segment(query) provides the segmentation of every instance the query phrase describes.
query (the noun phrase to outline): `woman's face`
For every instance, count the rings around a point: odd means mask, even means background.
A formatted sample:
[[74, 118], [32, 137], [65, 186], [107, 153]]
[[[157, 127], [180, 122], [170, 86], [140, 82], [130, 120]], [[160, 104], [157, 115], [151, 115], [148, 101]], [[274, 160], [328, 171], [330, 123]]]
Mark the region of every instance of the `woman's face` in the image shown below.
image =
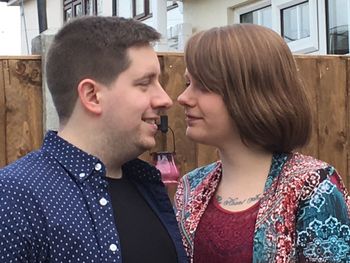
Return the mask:
[[230, 116], [226, 106], [221, 96], [220, 95], [207, 90], [203, 85], [194, 79], [186, 69], [185, 75], [186, 85], [186, 89], [178, 96], [177, 100], [185, 108], [185, 116], [187, 125], [186, 134], [189, 138], [197, 142], [218, 147], [222, 147], [230, 140], [234, 137], [238, 137], [233, 120]]

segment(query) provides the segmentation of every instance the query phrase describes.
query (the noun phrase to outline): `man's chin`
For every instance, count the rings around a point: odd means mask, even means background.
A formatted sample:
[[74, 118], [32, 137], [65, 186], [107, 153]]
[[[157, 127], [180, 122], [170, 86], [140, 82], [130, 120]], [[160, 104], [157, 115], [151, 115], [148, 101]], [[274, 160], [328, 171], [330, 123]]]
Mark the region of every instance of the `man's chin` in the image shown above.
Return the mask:
[[156, 142], [154, 138], [153, 140], [149, 140], [145, 141], [139, 146], [141, 146], [140, 148], [144, 151], [142, 152], [148, 151], [155, 147], [156, 146]]

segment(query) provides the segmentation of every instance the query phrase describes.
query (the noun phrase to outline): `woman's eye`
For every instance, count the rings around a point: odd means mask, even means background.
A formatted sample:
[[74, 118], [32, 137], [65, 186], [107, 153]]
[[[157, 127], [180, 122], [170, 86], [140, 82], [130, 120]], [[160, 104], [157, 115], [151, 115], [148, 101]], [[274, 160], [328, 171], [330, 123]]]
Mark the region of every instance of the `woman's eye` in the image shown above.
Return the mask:
[[191, 83], [188, 81], [185, 82], [185, 87], [188, 87]]
[[144, 86], [146, 86], [150, 84], [150, 82], [148, 81], [144, 81], [146, 82], [140, 82], [139, 85]]

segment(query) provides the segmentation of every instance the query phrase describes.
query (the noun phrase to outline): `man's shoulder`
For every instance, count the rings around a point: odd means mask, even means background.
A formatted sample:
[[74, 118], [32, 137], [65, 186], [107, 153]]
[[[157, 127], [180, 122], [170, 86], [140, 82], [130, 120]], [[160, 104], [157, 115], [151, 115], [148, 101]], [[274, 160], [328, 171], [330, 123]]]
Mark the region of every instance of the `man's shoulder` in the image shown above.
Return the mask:
[[45, 166], [47, 166], [50, 162], [45, 161], [49, 157], [43, 152], [39, 150], [35, 151], [29, 153], [21, 158], [15, 161], [0, 169], [0, 181], [20, 180], [21, 178], [28, 177], [28, 175], [39, 175], [38, 170], [45, 170]]

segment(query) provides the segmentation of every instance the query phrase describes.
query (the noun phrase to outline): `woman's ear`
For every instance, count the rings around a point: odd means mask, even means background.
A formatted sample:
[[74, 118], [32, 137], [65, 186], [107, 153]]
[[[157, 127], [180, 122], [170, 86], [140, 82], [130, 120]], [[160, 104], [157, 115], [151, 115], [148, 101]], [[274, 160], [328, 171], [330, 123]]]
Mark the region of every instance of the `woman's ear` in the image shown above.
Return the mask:
[[95, 81], [90, 79], [84, 79], [79, 83], [78, 88], [78, 94], [81, 104], [85, 110], [86, 110], [91, 113], [96, 114], [101, 114], [102, 110], [100, 99], [101, 85]]

